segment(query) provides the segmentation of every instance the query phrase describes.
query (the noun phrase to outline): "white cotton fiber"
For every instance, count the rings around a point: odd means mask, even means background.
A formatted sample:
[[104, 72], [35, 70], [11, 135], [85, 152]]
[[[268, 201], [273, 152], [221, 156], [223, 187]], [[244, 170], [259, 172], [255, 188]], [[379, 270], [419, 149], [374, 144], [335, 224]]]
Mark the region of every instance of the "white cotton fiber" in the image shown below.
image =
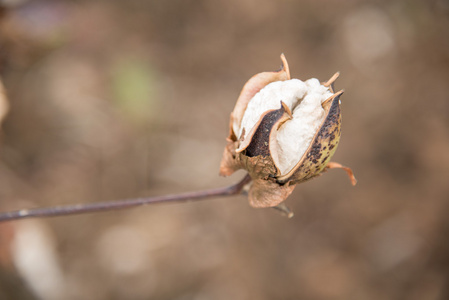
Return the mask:
[[245, 138], [258, 121], [263, 113], [269, 110], [275, 109], [279, 109], [281, 100], [289, 107], [293, 115], [293, 119], [286, 122], [281, 126], [277, 135], [278, 149], [278, 157], [273, 157], [280, 170], [282, 175], [288, 173], [299, 161], [309, 146], [315, 133], [325, 117], [324, 110], [320, 104], [332, 95], [328, 88], [320, 84], [318, 80], [313, 78], [304, 82], [300, 80], [295, 79], [270, 83], [257, 93], [249, 102], [241, 123], [240, 128], [233, 128], [239, 137], [245, 127]]

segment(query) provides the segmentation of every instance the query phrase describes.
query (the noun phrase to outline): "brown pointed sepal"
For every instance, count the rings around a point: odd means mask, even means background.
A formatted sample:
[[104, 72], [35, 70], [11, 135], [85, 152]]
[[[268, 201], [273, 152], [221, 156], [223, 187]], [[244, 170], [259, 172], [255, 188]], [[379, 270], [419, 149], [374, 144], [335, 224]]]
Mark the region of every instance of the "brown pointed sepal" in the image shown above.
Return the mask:
[[343, 169], [347, 174], [350, 180], [352, 185], [355, 186], [357, 182], [357, 181], [351, 168], [347, 167], [335, 162], [329, 162], [326, 167], [325, 170], [332, 169]]
[[270, 178], [268, 180], [258, 179], [253, 181], [252, 185], [250, 188], [248, 196], [250, 205], [255, 208], [262, 208], [273, 207], [278, 205], [284, 201], [293, 191], [295, 186], [288, 183], [284, 185], [279, 185], [274, 179]]
[[223, 154], [222, 159], [220, 165], [219, 175], [222, 176], [229, 176], [235, 172], [236, 171], [242, 168], [241, 164], [240, 163], [236, 158], [236, 149], [238, 142], [233, 142], [235, 141], [228, 140], [228, 143], [225, 148]]

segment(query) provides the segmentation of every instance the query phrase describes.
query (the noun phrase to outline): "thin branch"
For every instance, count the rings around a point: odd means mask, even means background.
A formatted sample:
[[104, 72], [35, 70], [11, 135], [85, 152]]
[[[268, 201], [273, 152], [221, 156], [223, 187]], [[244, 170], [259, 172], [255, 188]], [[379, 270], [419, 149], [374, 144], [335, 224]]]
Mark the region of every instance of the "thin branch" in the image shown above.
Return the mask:
[[7, 212], [0, 212], [0, 222], [29, 218], [40, 217], [49, 217], [78, 214], [116, 210], [128, 208], [150, 204], [172, 202], [181, 202], [201, 200], [216, 197], [220, 197], [236, 195], [241, 193], [245, 185], [249, 183], [251, 179], [249, 175], [246, 175], [241, 181], [233, 185], [220, 188], [197, 191], [174, 195], [159, 196], [144, 198], [126, 199], [122, 200], [92, 203], [68, 205], [33, 209], [25, 209]]

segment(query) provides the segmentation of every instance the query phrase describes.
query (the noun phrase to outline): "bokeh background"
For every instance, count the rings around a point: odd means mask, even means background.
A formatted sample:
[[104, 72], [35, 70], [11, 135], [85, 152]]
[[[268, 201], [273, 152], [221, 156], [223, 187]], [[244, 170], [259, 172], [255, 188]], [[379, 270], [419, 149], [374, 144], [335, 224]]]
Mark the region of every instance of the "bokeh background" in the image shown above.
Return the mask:
[[244, 82], [256, 73], [279, 69], [281, 52], [286, 54], [293, 77], [304, 79], [315, 77], [325, 82], [336, 70], [342, 73], [335, 86], [342, 89], [343, 135], [334, 160], [353, 168], [359, 182], [353, 188], [343, 171], [331, 170], [321, 177], [298, 186], [286, 203], [296, 214], [289, 220], [271, 209], [252, 209], [243, 196], [181, 204], [159, 205], [114, 212], [13, 222], [0, 224], [0, 299], [174, 299], [178, 300], [235, 299], [449, 299], [449, 2], [444, 0], [417, 1], [248, 0], [96, 1], [2, 1], [0, 12], [0, 73], [8, 98], [0, 97], [0, 116], [9, 111], [2, 123], [0, 151], [0, 209], [7, 210], [63, 204], [92, 202], [181, 192], [229, 185], [245, 175], [242, 171], [228, 178], [219, 178], [218, 169], [228, 130], [228, 118]]

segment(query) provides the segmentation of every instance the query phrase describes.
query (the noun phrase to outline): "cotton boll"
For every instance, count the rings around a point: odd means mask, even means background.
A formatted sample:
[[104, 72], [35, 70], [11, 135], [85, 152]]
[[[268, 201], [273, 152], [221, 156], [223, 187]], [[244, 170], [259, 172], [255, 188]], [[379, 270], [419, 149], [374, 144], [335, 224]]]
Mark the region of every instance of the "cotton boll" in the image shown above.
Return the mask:
[[310, 79], [304, 82], [297, 79], [291, 79], [286, 57], [281, 54], [282, 68], [275, 72], [263, 72], [255, 75], [244, 85], [230, 118], [230, 130], [220, 167], [220, 175], [228, 176], [240, 169], [246, 170], [253, 181], [248, 192], [249, 204], [254, 207], [275, 207], [282, 203], [292, 192], [296, 185], [316, 177], [328, 169], [340, 168], [346, 171], [353, 185], [357, 184], [352, 169], [331, 161], [340, 140], [341, 128], [340, 97], [344, 91], [334, 93], [333, 84], [340, 74], [336, 72], [329, 80], [322, 84], [316, 79]]
[[270, 110], [279, 109], [281, 100], [291, 109], [293, 115], [292, 119], [287, 121], [281, 126], [277, 135], [278, 150], [277, 153], [272, 153], [274, 159], [278, 164], [281, 174], [285, 174], [291, 170], [299, 161], [311, 143], [312, 139], [324, 117], [324, 110], [321, 105], [323, 101], [329, 98], [332, 94], [327, 87], [323, 86], [317, 79], [313, 78], [304, 82], [300, 80], [296, 79], [271, 83], [265, 87], [251, 99], [245, 112], [239, 133], [240, 137], [245, 128], [245, 139], [264, 113]]

